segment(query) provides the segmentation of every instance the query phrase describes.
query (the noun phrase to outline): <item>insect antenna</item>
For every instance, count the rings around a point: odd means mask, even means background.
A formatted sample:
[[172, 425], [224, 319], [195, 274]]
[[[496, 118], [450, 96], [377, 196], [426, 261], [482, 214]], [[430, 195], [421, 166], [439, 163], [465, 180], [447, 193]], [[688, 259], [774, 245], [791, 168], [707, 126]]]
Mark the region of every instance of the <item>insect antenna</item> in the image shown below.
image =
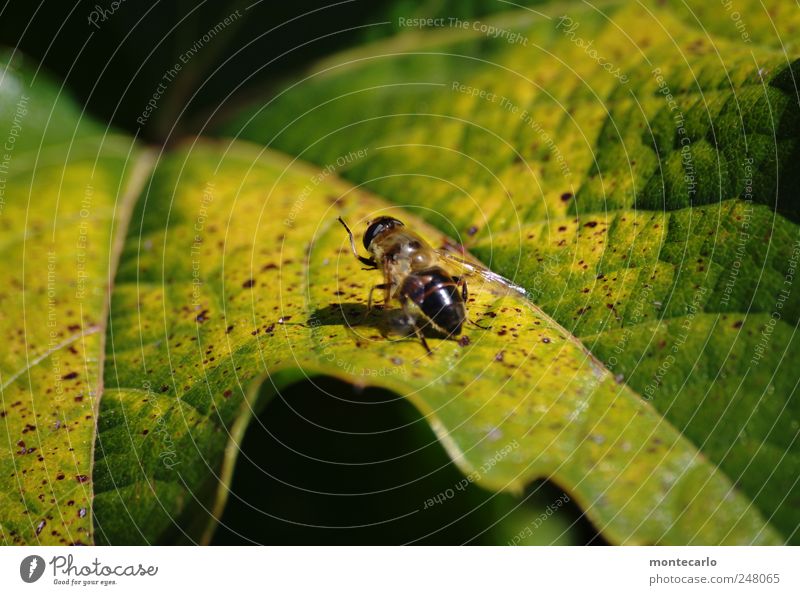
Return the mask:
[[340, 215], [337, 219], [344, 227], [348, 235], [352, 253], [361, 263], [366, 265], [371, 268], [377, 268], [377, 263], [373, 259], [360, 256], [357, 251], [356, 247], [353, 233], [344, 221]]

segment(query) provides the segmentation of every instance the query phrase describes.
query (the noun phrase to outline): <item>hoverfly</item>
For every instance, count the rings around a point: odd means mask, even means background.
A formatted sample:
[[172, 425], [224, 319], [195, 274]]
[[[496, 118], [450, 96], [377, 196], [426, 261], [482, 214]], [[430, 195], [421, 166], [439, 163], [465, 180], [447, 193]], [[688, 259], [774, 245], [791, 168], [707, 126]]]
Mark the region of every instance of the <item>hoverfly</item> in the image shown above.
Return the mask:
[[[407, 321], [430, 356], [431, 352], [422, 330], [426, 324], [448, 336], [458, 336], [468, 320], [466, 306], [468, 295], [466, 276], [474, 274], [505, 292], [511, 290], [526, 296], [526, 291], [503, 277], [478, 264], [458, 257], [447, 251], [434, 249], [421, 236], [407, 228], [400, 220], [391, 217], [383, 216], [369, 222], [363, 237], [363, 245], [371, 256], [365, 257], [358, 254], [353, 234], [342, 218], [337, 218], [348, 234], [353, 255], [370, 270], [382, 270], [384, 282], [371, 287], [368, 299], [368, 311], [372, 306], [372, 297], [375, 290], [383, 290], [385, 308], [394, 297], [400, 303]], [[458, 275], [451, 274], [444, 266], [460, 271]]]

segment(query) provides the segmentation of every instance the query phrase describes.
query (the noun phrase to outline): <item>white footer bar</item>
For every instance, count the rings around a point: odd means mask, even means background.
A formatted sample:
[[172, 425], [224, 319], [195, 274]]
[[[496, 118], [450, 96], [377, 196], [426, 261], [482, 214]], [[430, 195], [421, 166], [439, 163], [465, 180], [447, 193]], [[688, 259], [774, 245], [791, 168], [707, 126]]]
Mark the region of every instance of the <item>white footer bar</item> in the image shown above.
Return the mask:
[[0, 548], [0, 585], [3, 593], [71, 593], [100, 592], [113, 594], [159, 592], [197, 587], [208, 593], [210, 589], [226, 589], [225, 595], [238, 588], [258, 586], [261, 593], [389, 594], [448, 593], [489, 595], [495, 593], [546, 593], [550, 589], [584, 589], [588, 592], [643, 593], [800, 594], [800, 549], [787, 547], [694, 547], [562, 548], [486, 547], [339, 547], [150, 547], [77, 548], [17, 547]]

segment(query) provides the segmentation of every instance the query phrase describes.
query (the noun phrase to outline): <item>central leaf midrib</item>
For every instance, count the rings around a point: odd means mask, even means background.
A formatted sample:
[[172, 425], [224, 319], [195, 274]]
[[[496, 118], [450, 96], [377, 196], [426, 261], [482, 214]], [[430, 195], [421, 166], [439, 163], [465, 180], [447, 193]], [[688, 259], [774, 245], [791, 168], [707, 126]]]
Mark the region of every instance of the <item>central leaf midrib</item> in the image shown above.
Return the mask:
[[[125, 189], [118, 203], [118, 218], [116, 227], [112, 232], [109, 256], [109, 267], [107, 281], [107, 290], [102, 313], [99, 319], [102, 325], [98, 363], [98, 383], [94, 405], [94, 428], [90, 452], [89, 467], [94, 474], [95, 465], [100, 407], [104, 389], [106, 360], [106, 341], [109, 334], [113, 337], [113, 330], [110, 318], [110, 308], [116, 274], [120, 261], [123, 247], [128, 235], [128, 229], [135, 206], [144, 188], [147, 180], [153, 171], [157, 162], [155, 150], [143, 148], [133, 163]], [[94, 515], [92, 509], [91, 538], [94, 543]], [[92, 502], [95, 493], [92, 483]], [[131, 144], [129, 150], [133, 150], [133, 144]]]

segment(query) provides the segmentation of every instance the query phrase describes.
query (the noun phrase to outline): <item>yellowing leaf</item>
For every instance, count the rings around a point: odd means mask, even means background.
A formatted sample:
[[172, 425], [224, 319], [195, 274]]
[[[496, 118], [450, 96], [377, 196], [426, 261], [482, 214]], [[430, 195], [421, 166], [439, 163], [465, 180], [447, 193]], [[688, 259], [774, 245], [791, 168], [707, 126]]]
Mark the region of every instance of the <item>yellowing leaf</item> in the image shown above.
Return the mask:
[[67, 102], [57, 100], [57, 90], [41, 79], [33, 88], [19, 59], [9, 63], [0, 80], [0, 104], [10, 126], [0, 169], [0, 252], [4, 263], [0, 307], [0, 328], [6, 344], [0, 359], [0, 511], [0, 537], [6, 544], [92, 544], [92, 472], [96, 414], [102, 392], [101, 375], [110, 280], [117, 263], [113, 244], [124, 237], [114, 230], [125, 225], [149, 161], [126, 137], [105, 136], [91, 123], [75, 125], [75, 109]]
[[499, 296], [480, 283], [471, 288], [470, 317], [488, 330], [470, 324], [459, 341], [429, 338], [434, 354], [429, 357], [416, 339], [392, 331], [393, 311], [366, 311], [368, 289], [381, 280], [354, 260], [337, 217], [343, 215], [360, 230], [367, 218], [389, 213], [400, 217], [438, 246], [447, 239], [409, 215], [320, 171], [244, 144], [221, 145], [198, 142], [162, 160], [131, 227], [114, 294], [108, 357], [115, 365], [106, 371], [95, 481], [97, 519], [107, 542], [152, 542], [168, 530], [219, 465], [228, 435], [252, 386], [279, 372], [299, 368], [307, 375], [328, 374], [358, 385], [385, 387], [409, 399], [418, 408], [466, 477], [484, 487], [518, 493], [535, 478], [548, 477], [569, 492], [603, 533], [619, 543], [775, 543], [780, 540], [724, 476], [624, 384], [619, 383], [584, 347], [531, 303], [520, 297]]
[[[327, 376], [395, 392], [416, 407], [469, 483], [517, 496], [537, 479], [549, 480], [564, 489], [608, 541], [635, 544], [771, 544], [799, 538], [796, 356], [800, 295], [793, 286], [800, 250], [797, 155], [800, 150], [796, 42], [784, 40], [800, 23], [775, 0], [740, 0], [748, 39], [724, 10], [684, 1], [557, 3], [486, 19], [501, 34], [493, 38], [475, 29], [410, 34], [333, 57], [287, 90], [236, 115], [221, 131], [275, 147], [294, 157], [238, 141], [195, 140], [163, 151], [157, 163], [130, 138], [118, 136], [89, 119], [57, 87], [15, 60], [0, 78], [0, 120], [9, 124], [13, 148], [0, 156], [0, 246], [7, 265], [0, 316], [7, 343], [0, 368], [0, 534], [5, 543], [144, 543], [207, 540], [224, 505], [241, 437], [261, 399], [300, 379]], [[380, 276], [355, 262], [337, 217], [343, 215], [359, 233], [376, 214], [394, 214], [436, 244], [462, 242], [488, 265], [527, 287], [530, 301], [470, 280], [469, 323], [458, 341], [431, 337], [432, 356], [398, 322], [398, 309], [366, 311], [367, 295]]]
[[797, 377], [792, 367], [799, 356], [800, 291], [795, 280], [800, 246], [799, 212], [800, 98], [797, 85], [799, 12], [780, 0], [743, 0], [730, 4], [670, 1], [550, 3], [483, 21], [506, 35], [493, 38], [473, 29], [413, 33], [331, 57], [268, 100], [259, 97], [220, 128], [224, 134], [256, 140], [324, 166], [356, 148], [368, 153], [339, 170], [344, 178], [410, 210], [461, 241], [493, 269], [527, 287], [534, 302], [575, 336], [621, 379], [648, 401], [736, 484], [786, 540], [800, 540], [800, 436]]

